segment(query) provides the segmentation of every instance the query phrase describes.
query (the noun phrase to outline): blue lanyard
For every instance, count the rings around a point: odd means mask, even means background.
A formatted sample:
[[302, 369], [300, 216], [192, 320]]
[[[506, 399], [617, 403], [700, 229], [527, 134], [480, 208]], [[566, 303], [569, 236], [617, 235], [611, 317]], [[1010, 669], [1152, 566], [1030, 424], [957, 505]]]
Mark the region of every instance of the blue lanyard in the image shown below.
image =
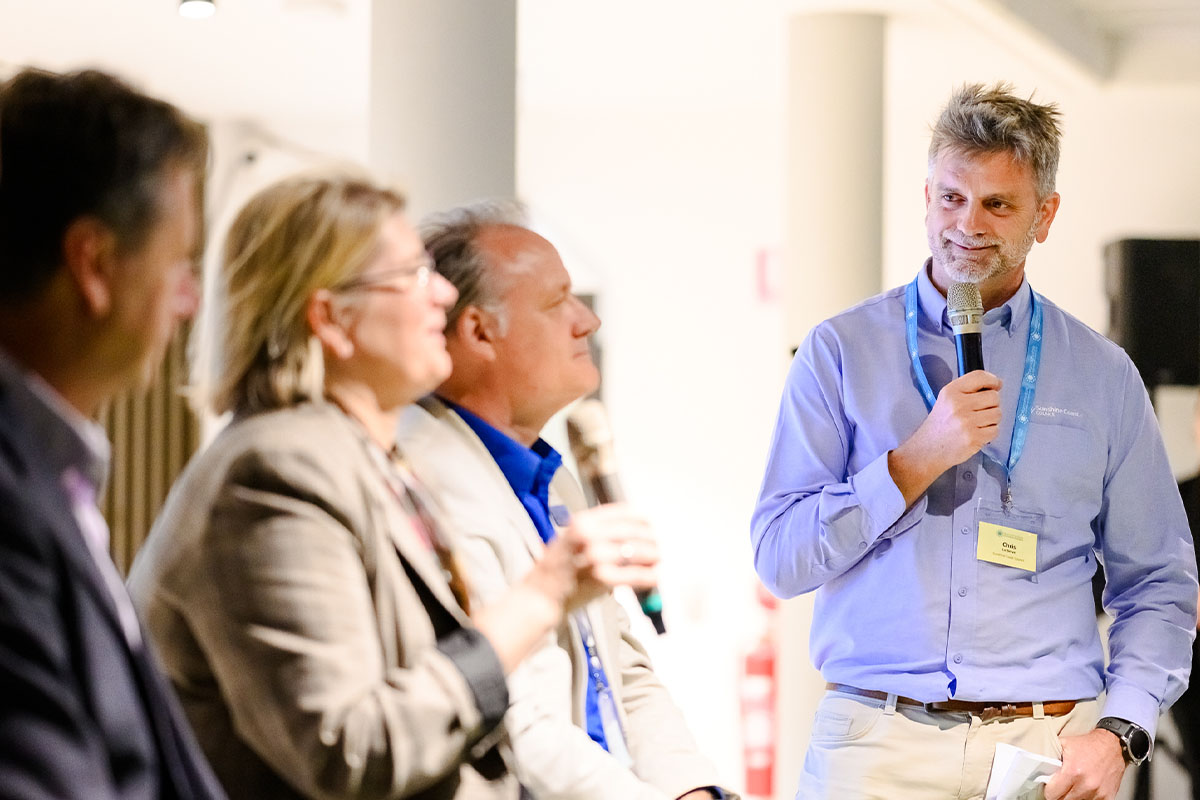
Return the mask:
[[[1022, 453], [1026, 440], [1040, 366], [1042, 343], [1043, 311], [1041, 302], [1036, 292], [1031, 292], [1031, 315], [1021, 387], [1010, 445], [1010, 453], [1005, 467], [1007, 482], [1011, 487], [1011, 475]], [[917, 339], [918, 293], [918, 279], [914, 279], [907, 287], [905, 301], [906, 342], [915, 375], [927, 408], [931, 411], [936, 400], [920, 361]], [[1005, 488], [1005, 503], [1011, 504], [1011, 489]]]

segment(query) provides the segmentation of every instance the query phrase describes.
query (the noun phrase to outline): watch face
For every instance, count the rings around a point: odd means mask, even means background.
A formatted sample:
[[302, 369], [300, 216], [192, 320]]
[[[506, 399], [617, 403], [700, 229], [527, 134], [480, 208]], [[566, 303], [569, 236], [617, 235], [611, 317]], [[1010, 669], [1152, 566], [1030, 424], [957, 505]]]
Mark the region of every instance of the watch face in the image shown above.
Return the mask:
[[1134, 727], [1129, 736], [1128, 743], [1130, 753], [1133, 758], [1140, 761], [1145, 758], [1149, 754], [1150, 746], [1150, 738], [1147, 732], [1139, 727]]
[[1126, 720], [1115, 718], [1103, 718], [1098, 722], [1097, 727], [1108, 730], [1116, 735], [1121, 743], [1123, 752], [1127, 761], [1134, 764], [1140, 764], [1148, 757], [1151, 745], [1149, 734], [1139, 726]]

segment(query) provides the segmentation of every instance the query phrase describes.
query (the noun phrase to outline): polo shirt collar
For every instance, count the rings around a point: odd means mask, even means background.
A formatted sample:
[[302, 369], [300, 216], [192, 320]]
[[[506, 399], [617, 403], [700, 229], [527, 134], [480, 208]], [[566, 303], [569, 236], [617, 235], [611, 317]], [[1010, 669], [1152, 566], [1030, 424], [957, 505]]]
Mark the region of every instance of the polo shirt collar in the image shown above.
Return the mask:
[[479, 438], [499, 467], [515, 493], [519, 495], [532, 494], [547, 503], [549, 484], [562, 463], [562, 456], [541, 437], [530, 447], [524, 446], [470, 411], [443, 398], [439, 398], [457, 413]]

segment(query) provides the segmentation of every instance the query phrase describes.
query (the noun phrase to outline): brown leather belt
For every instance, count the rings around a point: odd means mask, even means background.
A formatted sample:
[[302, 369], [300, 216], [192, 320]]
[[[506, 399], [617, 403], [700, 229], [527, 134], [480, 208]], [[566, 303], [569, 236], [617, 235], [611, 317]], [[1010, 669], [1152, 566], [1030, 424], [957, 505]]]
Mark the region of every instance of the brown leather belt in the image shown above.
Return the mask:
[[[969, 713], [980, 717], [985, 721], [1001, 718], [1010, 718], [1033, 717], [1035, 705], [1031, 702], [1012, 703], [992, 702], [976, 702], [956, 700], [945, 700], [926, 703], [903, 696], [897, 696], [897, 704], [920, 707], [930, 712]], [[834, 683], [827, 683], [825, 689], [878, 700], [887, 700], [888, 693], [881, 691], [862, 689], [844, 684]], [[1065, 700], [1063, 701], [1044, 701], [1042, 705], [1045, 716], [1059, 716], [1069, 713], [1080, 700]]]

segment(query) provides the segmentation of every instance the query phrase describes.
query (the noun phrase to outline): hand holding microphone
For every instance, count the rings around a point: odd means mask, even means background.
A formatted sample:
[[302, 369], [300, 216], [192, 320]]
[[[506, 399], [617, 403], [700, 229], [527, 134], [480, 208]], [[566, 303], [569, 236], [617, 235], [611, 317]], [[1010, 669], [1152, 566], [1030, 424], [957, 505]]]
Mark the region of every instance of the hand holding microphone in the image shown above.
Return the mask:
[[[570, 446], [582, 479], [590, 489], [596, 503], [600, 505], [619, 503], [624, 499], [617, 475], [613, 446], [613, 437], [606, 410], [598, 400], [588, 399], [580, 402], [567, 417], [567, 429]], [[656, 587], [649, 585], [635, 590], [639, 605], [660, 635], [666, 632], [662, 616], [662, 599]]]
[[982, 330], [983, 304], [979, 288], [975, 283], [959, 282], [950, 285], [947, 292], [947, 311], [955, 342], [959, 379], [944, 387], [945, 401], [940, 395], [937, 405], [945, 428], [952, 430], [960, 447], [949, 457], [952, 466], [961, 463], [994, 439], [1000, 419], [999, 393], [1001, 380], [985, 370], [982, 352]]
[[939, 475], [969, 459], [995, 438], [1001, 418], [1000, 391], [1002, 383], [998, 377], [984, 370], [981, 340], [983, 305], [978, 286], [970, 283], [953, 283], [947, 290], [947, 311], [955, 341], [959, 377], [942, 388], [931, 411], [912, 436], [889, 454], [889, 470], [907, 505], [911, 505]]
[[573, 578], [574, 587], [565, 601], [566, 610], [571, 611], [605, 594], [616, 586], [629, 585], [638, 592], [653, 590], [657, 579], [655, 568], [659, 559], [659, 551], [647, 521], [622, 504], [611, 504], [574, 514], [570, 523], [552, 542], [547, 554], [557, 546], [561, 546], [566, 552], [554, 554], [556, 558], [567, 558], [570, 562], [562, 565]]
[[574, 517], [569, 525], [550, 540], [541, 556], [521, 579], [496, 602], [472, 612], [473, 621], [495, 648], [507, 674], [536, 646], [545, 633], [560, 625], [564, 612], [569, 613], [623, 584], [642, 590], [655, 586], [658, 550], [646, 520], [619, 504], [584, 511]]
[[942, 471], [961, 463], [976, 453], [995, 437], [1000, 419], [999, 391], [1001, 384], [1000, 379], [984, 370], [981, 341], [983, 305], [977, 284], [961, 282], [951, 284], [947, 292], [947, 312], [955, 341], [959, 378], [944, 386], [920, 431], [928, 434], [929, 453], [937, 459]]

